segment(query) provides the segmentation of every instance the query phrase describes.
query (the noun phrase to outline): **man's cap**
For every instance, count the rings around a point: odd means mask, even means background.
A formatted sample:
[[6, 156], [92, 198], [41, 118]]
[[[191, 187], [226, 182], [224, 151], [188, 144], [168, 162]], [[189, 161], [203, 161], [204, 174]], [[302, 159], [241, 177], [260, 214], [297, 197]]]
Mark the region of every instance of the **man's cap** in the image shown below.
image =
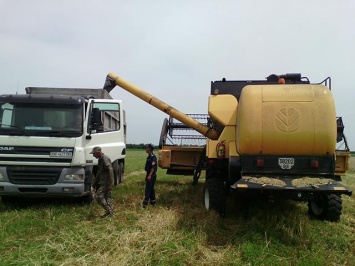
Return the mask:
[[149, 149], [154, 150], [154, 146], [151, 144], [147, 144], [146, 147], [151, 148]]
[[101, 152], [101, 147], [97, 146], [95, 147], [94, 147], [90, 153], [90, 154], [94, 154], [96, 152]]

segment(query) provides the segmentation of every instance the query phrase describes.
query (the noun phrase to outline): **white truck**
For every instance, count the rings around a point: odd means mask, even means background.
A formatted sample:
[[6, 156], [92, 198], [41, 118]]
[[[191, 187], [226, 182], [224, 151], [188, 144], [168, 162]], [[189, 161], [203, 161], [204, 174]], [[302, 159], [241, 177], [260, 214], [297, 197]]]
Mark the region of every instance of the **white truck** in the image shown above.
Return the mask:
[[20, 95], [0, 95], [0, 192], [3, 202], [9, 201], [13, 197], [80, 197], [89, 202], [91, 201], [91, 177], [97, 170], [97, 161], [90, 153], [93, 147], [101, 146], [104, 153], [111, 158], [114, 171], [115, 185], [123, 181], [123, 177], [126, 149], [126, 127], [125, 114], [121, 100], [114, 100], [106, 89], [26, 87], [26, 94]]

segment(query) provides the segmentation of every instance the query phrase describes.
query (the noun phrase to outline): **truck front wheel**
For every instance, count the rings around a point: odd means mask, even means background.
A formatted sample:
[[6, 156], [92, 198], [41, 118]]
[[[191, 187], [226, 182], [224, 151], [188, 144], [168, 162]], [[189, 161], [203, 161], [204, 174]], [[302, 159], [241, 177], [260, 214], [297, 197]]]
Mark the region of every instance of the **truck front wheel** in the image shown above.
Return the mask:
[[206, 182], [204, 190], [204, 204], [206, 209], [208, 210], [212, 209], [218, 212], [220, 216], [224, 217], [225, 216], [226, 206], [226, 193], [225, 188], [224, 181], [218, 178], [214, 177], [207, 179]]
[[308, 201], [308, 212], [310, 216], [320, 220], [337, 221], [339, 222], [342, 211], [342, 200], [340, 196], [335, 194], [317, 194], [314, 199]]

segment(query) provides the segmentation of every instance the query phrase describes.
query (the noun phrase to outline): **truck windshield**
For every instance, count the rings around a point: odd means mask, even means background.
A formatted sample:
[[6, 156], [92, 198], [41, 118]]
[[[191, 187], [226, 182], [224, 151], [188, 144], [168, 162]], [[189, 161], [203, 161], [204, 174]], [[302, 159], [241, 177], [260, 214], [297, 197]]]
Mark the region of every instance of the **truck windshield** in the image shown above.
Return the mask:
[[0, 102], [0, 135], [23, 135], [34, 136], [77, 137], [82, 135], [83, 119], [83, 110], [82, 105], [70, 104], [42, 103], [4, 102]]

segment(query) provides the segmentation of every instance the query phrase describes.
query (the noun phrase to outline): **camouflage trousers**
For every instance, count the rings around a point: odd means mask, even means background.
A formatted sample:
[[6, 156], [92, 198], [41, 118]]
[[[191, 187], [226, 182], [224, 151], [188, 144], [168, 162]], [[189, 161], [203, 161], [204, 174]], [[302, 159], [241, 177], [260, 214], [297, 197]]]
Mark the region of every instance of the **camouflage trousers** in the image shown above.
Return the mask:
[[111, 191], [107, 191], [106, 186], [102, 186], [100, 185], [95, 194], [95, 196], [96, 200], [101, 207], [105, 210], [105, 213], [109, 214], [113, 214], [113, 209], [112, 202]]

